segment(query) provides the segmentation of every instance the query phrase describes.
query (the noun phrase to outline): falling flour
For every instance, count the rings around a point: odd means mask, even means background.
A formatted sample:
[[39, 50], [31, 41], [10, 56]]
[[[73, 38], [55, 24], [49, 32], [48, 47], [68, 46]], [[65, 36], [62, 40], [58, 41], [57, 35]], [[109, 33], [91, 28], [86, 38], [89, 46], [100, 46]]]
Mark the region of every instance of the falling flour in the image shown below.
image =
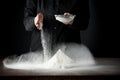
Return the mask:
[[44, 32], [43, 28], [41, 31], [41, 41], [43, 49], [43, 53], [44, 57], [43, 55], [44, 58], [44, 62], [48, 61], [51, 57], [51, 44], [50, 46], [51, 42], [50, 43], [51, 39], [50, 41], [50, 35]]
[[41, 37], [42, 41], [43, 51], [39, 52], [31, 52], [23, 54], [19, 56], [10, 56], [4, 59], [3, 62], [4, 67], [14, 69], [29, 69], [27, 70], [36, 69], [67, 69], [74, 68], [82, 66], [94, 65], [95, 63], [94, 59], [90, 51], [85, 45], [81, 44], [81, 45], [73, 43], [69, 44], [65, 44], [61, 46], [59, 46], [59, 48], [57, 52], [52, 56], [51, 55], [51, 51], [52, 53], [50, 46], [51, 48], [50, 41], [50, 36], [47, 34], [42, 30], [41, 31]]

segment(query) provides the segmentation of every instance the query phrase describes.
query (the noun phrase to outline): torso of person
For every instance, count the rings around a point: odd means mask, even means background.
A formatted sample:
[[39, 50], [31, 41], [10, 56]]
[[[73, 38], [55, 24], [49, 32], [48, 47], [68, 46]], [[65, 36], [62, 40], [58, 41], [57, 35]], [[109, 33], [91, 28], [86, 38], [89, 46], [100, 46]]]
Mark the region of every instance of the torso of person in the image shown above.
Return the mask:
[[[43, 13], [44, 17], [43, 24], [43, 29], [46, 34], [50, 36], [51, 37], [47, 37], [51, 39], [50, 42], [51, 40], [51, 45], [53, 45], [61, 43], [78, 43], [82, 42], [80, 40], [80, 32], [79, 30], [75, 30], [68, 28], [70, 26], [67, 26], [62, 23], [60, 25], [59, 21], [57, 24], [54, 16], [56, 14], [64, 14], [66, 12], [70, 12], [68, 13], [74, 14], [75, 10], [74, 12], [76, 5], [76, 4], [78, 0], [38, 0], [37, 7], [37, 13], [41, 13], [39, 12]], [[37, 30], [34, 30], [32, 36], [31, 46], [31, 50], [33, 51], [37, 50], [41, 48], [41, 31]]]

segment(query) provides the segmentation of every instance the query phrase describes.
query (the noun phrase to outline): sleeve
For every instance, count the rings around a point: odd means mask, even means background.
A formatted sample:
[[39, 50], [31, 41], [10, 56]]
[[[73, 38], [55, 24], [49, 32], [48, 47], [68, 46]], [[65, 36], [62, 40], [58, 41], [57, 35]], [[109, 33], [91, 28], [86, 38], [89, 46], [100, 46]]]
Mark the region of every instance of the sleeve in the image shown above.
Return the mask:
[[23, 21], [26, 31], [32, 31], [35, 27], [34, 23], [34, 19], [37, 13], [37, 0], [26, 0], [26, 2], [24, 10], [24, 20]]
[[73, 12], [76, 16], [72, 25], [68, 27], [68, 28], [80, 30], [84, 30], [88, 27], [89, 21], [89, 17], [90, 17], [89, 13], [89, 9], [88, 0], [79, 0], [76, 4], [74, 8], [73, 7]]

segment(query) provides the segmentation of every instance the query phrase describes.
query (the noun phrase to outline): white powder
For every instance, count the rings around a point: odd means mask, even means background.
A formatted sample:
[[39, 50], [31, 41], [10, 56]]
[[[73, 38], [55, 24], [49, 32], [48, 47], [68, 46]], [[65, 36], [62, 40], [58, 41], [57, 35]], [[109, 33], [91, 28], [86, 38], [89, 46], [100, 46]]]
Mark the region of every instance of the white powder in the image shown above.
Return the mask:
[[43, 51], [39, 52], [31, 52], [23, 54], [19, 56], [11, 56], [7, 58], [6, 57], [3, 61], [3, 65], [7, 68], [16, 69], [31, 69], [29, 70], [34, 69], [61, 69], [76, 68], [82, 66], [86, 66], [95, 64], [94, 58], [93, 57], [90, 51], [86, 46], [81, 44], [82, 45], [74, 44], [65, 44], [61, 46], [59, 46], [59, 48], [57, 52], [52, 56], [54, 57], [51, 57], [51, 51], [52, 53], [51, 48], [50, 39], [51, 39], [49, 34], [45, 33], [42, 29], [41, 31], [41, 37], [42, 41]]
[[44, 58], [44, 62], [48, 61], [50, 59], [51, 55], [51, 47], [50, 43], [51, 45], [50, 39], [50, 35], [44, 32], [43, 28], [41, 31], [41, 41], [43, 49]]
[[60, 69], [64, 69], [66, 65], [74, 63], [74, 60], [73, 60], [63, 53], [61, 49], [60, 48], [57, 52], [48, 62], [44, 63], [45, 67], [48, 68]]
[[[44, 57], [42, 52], [27, 53], [17, 57], [13, 57], [11, 58], [9, 57], [3, 60], [3, 63], [6, 68], [17, 69], [25, 69], [29, 70], [34, 69], [69, 69], [81, 67], [92, 65], [96, 64], [95, 63], [94, 59], [92, 55], [86, 46], [82, 45], [70, 44], [71, 45], [66, 45], [66, 48], [60, 47], [60, 48], [52, 58], [49, 58], [51, 59], [45, 62], [44, 61]], [[65, 52], [64, 50], [65, 48]]]

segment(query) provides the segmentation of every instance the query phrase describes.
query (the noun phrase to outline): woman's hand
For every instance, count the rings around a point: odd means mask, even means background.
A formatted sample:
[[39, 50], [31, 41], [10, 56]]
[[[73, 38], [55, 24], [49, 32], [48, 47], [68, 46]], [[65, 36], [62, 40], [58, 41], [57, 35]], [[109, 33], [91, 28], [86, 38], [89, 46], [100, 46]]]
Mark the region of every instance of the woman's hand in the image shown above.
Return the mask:
[[68, 25], [72, 25], [74, 21], [73, 20], [69, 22], [66, 22], [63, 24]]
[[[66, 22], [63, 24], [68, 25], [72, 25], [74, 21], [75, 20], [73, 20], [69, 22]], [[71, 14], [67, 12], [65, 13], [64, 14], [65, 17], [69, 17]]]
[[34, 21], [34, 23], [37, 29], [40, 30], [42, 29], [43, 21], [44, 16], [43, 15], [42, 13], [38, 13], [35, 18]]

